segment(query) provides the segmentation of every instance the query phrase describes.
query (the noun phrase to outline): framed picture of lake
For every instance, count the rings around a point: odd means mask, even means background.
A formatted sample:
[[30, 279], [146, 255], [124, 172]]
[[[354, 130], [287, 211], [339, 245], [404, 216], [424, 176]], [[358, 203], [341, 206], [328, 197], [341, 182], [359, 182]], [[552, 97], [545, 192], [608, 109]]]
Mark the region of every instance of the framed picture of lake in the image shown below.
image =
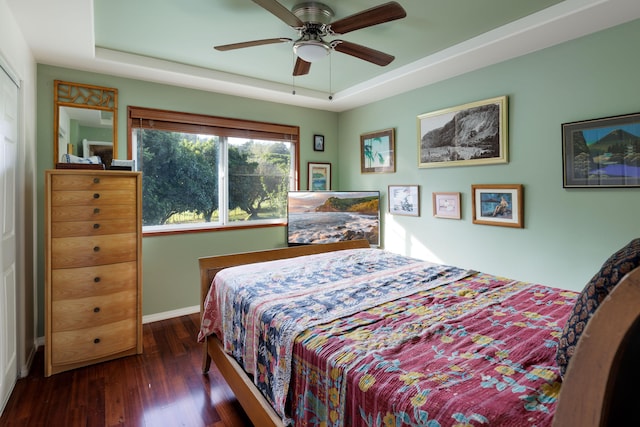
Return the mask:
[[508, 163], [508, 138], [507, 95], [494, 98], [483, 100], [419, 115], [417, 119], [418, 133], [418, 167], [423, 168]]
[[395, 172], [395, 146], [394, 129], [387, 129], [361, 135], [361, 173], [388, 173]]
[[419, 187], [418, 185], [388, 185], [388, 193], [389, 213], [395, 215], [420, 216]]
[[562, 124], [563, 174], [563, 188], [640, 187], [640, 113], [624, 115]]
[[331, 163], [318, 163], [308, 162], [308, 190], [315, 191], [326, 191], [331, 189]]
[[523, 193], [523, 186], [520, 184], [499, 184], [487, 185], [483, 184], [481, 185], [472, 185], [473, 223], [478, 224], [492, 225], [519, 228], [524, 228]]

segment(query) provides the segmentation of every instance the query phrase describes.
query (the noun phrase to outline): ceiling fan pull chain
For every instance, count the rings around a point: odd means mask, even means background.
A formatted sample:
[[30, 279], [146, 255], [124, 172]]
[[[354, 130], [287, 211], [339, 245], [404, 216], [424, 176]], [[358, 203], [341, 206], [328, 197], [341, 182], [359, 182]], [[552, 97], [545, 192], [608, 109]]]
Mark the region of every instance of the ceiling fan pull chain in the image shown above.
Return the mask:
[[332, 92], [332, 63], [331, 54], [329, 57], [329, 95], [328, 99], [331, 101], [333, 99]]
[[[294, 95], [296, 94], [295, 85], [295, 78], [296, 76], [294, 72], [292, 75], [292, 95]], [[296, 57], [295, 53], [292, 50], [292, 62], [294, 65], [295, 68]]]

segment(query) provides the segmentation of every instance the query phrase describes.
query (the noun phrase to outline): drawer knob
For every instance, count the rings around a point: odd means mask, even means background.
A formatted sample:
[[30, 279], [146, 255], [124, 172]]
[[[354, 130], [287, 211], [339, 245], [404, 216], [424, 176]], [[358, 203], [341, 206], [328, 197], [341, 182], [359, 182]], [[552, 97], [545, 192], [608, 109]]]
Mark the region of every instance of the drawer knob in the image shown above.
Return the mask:
[[93, 310], [95, 314], [96, 313], [100, 312], [100, 308], [99, 307], [95, 307]]
[[100, 213], [100, 209], [98, 208], [94, 208], [93, 213], [96, 214]]
[[93, 223], [93, 227], [94, 229], [98, 229], [100, 228], [100, 224], [96, 223], [94, 225]]
[[100, 343], [100, 338], [95, 338], [93, 342], [96, 344]]
[[95, 177], [93, 180], [93, 183], [97, 184], [100, 183], [100, 178]]
[[98, 252], [100, 251], [100, 247], [99, 246], [95, 246], [93, 249], [94, 252]]
[[98, 193], [94, 193], [93, 196], [94, 199], [98, 199], [100, 198], [100, 194]]
[[95, 283], [99, 283], [101, 280], [101, 278], [99, 277], [95, 277], [94, 280]]

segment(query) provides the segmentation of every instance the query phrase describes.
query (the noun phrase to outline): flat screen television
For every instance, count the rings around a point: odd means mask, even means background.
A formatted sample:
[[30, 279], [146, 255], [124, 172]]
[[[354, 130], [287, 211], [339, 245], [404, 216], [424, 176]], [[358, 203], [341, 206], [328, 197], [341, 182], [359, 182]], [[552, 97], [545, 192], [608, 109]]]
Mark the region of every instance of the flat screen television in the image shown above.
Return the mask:
[[293, 191], [288, 193], [287, 216], [288, 221], [287, 236], [289, 246], [308, 244], [318, 244], [360, 239], [366, 239], [374, 246], [379, 246], [380, 242], [380, 195], [379, 191]]

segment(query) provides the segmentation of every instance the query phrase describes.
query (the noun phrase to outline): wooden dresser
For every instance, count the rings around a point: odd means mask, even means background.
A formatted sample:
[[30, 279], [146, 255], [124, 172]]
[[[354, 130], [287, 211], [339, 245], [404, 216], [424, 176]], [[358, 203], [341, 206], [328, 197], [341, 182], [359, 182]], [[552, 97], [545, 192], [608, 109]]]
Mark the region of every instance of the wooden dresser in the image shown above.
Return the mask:
[[45, 376], [124, 356], [142, 353], [142, 334], [141, 301], [142, 296], [141, 239], [142, 208], [141, 201], [142, 174], [138, 172], [57, 169], [45, 171]]

